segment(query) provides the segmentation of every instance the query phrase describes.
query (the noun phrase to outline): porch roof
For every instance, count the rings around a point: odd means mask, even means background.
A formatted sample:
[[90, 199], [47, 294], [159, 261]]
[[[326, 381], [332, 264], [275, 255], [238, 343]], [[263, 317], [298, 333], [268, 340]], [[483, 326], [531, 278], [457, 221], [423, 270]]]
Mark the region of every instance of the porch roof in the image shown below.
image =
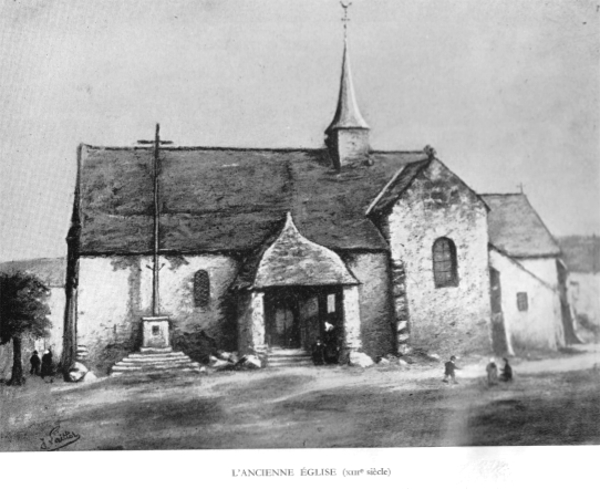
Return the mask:
[[296, 228], [290, 213], [288, 213], [285, 224], [281, 232], [275, 240], [266, 250], [260, 259], [252, 285], [253, 288], [259, 288], [279, 286], [313, 286], [336, 285], [351, 285], [359, 283], [347, 268], [341, 258], [334, 252], [303, 237]]

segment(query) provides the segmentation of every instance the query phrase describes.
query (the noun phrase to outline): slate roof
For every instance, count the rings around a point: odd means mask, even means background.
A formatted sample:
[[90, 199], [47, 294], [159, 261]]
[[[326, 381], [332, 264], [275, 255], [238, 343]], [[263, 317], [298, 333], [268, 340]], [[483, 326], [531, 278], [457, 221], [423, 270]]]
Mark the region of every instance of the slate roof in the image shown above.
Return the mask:
[[[161, 148], [160, 199], [160, 250], [192, 253], [197, 252], [251, 251], [262, 244], [290, 210], [301, 234], [310, 240], [332, 249], [386, 250], [387, 244], [372, 222], [365, 217], [365, 210], [389, 180], [405, 165], [426, 159], [424, 152], [373, 152], [371, 156], [372, 166], [346, 167], [339, 173], [335, 173], [327, 149], [249, 149], [189, 147]], [[110, 148], [83, 145], [81, 154], [75, 214], [80, 220], [80, 254], [125, 253], [148, 253], [152, 251], [153, 218], [152, 149], [145, 147]]]
[[43, 258], [41, 259], [19, 260], [0, 263], [0, 272], [9, 273], [20, 271], [32, 274], [42, 281], [48, 287], [65, 287], [66, 265], [66, 258]]
[[600, 237], [596, 236], [582, 236], [575, 235], [557, 238], [563, 253], [563, 258], [568, 268], [571, 272], [592, 273], [596, 274], [600, 272]]
[[278, 286], [302, 286], [345, 285], [358, 284], [356, 278], [350, 273], [342, 260], [335, 252], [308, 240], [300, 234], [294, 224], [291, 214], [288, 213], [285, 225], [278, 237], [264, 253], [256, 272], [253, 287], [260, 288]]
[[481, 196], [490, 208], [488, 215], [488, 225], [489, 239], [491, 244], [511, 257], [518, 258], [553, 256], [558, 256], [561, 252], [560, 247], [528, 200], [525, 194], [482, 194]]
[[382, 191], [368, 208], [368, 213], [380, 213], [385, 211], [389, 206], [393, 205], [411, 183], [420, 171], [429, 165], [431, 159], [426, 159], [407, 164], [394, 175], [386, 185]]

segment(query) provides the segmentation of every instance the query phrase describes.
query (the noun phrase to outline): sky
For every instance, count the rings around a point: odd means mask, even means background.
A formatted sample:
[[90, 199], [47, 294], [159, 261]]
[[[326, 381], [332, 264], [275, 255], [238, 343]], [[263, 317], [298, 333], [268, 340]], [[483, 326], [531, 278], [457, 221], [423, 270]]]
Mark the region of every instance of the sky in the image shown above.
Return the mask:
[[[73, 200], [77, 144], [124, 146], [153, 137], [155, 123], [161, 123], [161, 136], [180, 145], [206, 146], [322, 148], [323, 134], [335, 111], [342, 57], [342, 9], [337, 0], [188, 0], [152, 1], [0, 0], [0, 260], [63, 256]], [[600, 28], [600, 3], [580, 0], [353, 0], [350, 10], [349, 47], [359, 109], [371, 127], [371, 144], [375, 150], [419, 150], [431, 144], [440, 159], [477, 192], [517, 192], [519, 184], [554, 235], [600, 233]]]

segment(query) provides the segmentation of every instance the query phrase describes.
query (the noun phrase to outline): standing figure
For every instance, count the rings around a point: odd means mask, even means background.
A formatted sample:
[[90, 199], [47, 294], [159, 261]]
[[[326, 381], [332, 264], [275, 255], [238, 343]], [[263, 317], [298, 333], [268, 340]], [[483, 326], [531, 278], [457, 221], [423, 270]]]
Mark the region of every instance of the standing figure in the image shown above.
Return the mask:
[[507, 382], [512, 381], [513, 377], [513, 373], [512, 368], [509, 364], [509, 362], [507, 358], [502, 358], [505, 363], [500, 378], [503, 381]]
[[451, 379], [453, 384], [459, 384], [456, 380], [455, 374], [455, 370], [458, 369], [455, 364], [456, 358], [455, 356], [451, 356], [449, 361], [445, 363], [445, 375], [443, 381], [443, 382], [448, 383], [450, 378]]
[[41, 360], [41, 374], [42, 380], [46, 376], [51, 378], [51, 384], [53, 381], [53, 374], [54, 376], [53, 367], [52, 354], [50, 350], [46, 350]]
[[325, 363], [324, 356], [324, 348], [323, 344], [320, 339], [316, 339], [318, 340], [313, 344], [312, 349], [312, 358], [314, 365], [322, 365]]
[[498, 384], [498, 369], [494, 359], [492, 358], [491, 357], [490, 361], [486, 367], [487, 376], [488, 384], [490, 386]]
[[325, 328], [324, 357], [325, 363], [330, 364], [334, 364], [338, 363], [339, 357], [339, 349], [337, 331], [336, 327], [332, 323], [325, 321]]
[[40, 371], [41, 361], [39, 356], [37, 350], [34, 350], [30, 360], [31, 367], [30, 372], [31, 375], [40, 375]]

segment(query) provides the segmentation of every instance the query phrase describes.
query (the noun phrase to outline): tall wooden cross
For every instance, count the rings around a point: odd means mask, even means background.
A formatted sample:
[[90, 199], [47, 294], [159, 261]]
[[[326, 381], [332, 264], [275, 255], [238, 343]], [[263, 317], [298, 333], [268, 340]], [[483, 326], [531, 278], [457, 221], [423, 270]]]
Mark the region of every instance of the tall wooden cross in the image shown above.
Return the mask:
[[160, 126], [157, 122], [156, 127], [154, 140], [138, 140], [138, 144], [150, 145], [154, 145], [153, 174], [154, 195], [153, 220], [154, 227], [153, 230], [153, 264], [152, 268], [153, 274], [153, 284], [152, 307], [153, 316], [159, 316], [159, 263], [158, 259], [159, 247], [159, 181], [158, 177], [160, 172], [159, 165], [159, 153], [160, 145], [172, 144], [172, 141], [160, 140]]

